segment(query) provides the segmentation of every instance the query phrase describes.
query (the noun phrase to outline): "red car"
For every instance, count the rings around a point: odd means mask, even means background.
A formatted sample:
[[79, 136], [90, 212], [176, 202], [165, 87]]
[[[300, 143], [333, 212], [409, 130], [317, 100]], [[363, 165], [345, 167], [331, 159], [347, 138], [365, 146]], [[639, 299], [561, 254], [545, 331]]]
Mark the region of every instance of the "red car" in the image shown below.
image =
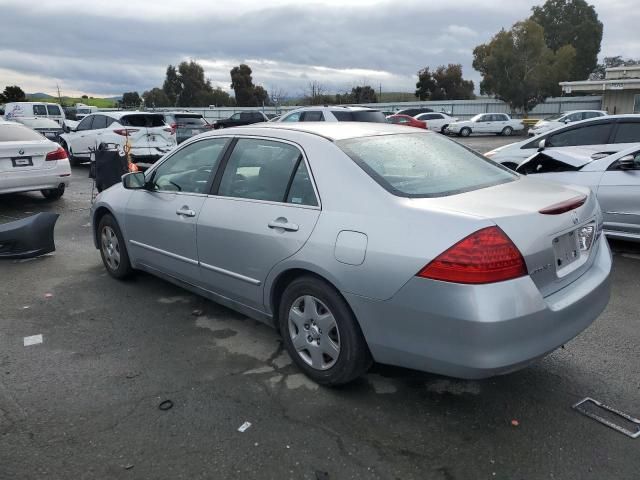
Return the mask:
[[427, 123], [424, 121], [418, 120], [408, 115], [398, 114], [393, 115], [388, 115], [387, 120], [391, 123], [405, 125], [425, 129], [427, 129]]

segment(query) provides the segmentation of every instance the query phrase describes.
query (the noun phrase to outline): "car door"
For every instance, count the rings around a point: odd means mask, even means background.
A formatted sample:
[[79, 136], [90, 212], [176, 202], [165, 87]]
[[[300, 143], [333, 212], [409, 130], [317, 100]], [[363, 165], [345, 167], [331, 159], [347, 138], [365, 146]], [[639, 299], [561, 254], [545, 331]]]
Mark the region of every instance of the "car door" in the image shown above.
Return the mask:
[[89, 157], [89, 145], [93, 134], [91, 129], [93, 121], [93, 116], [87, 116], [77, 125], [76, 130], [67, 134], [67, 143], [71, 151], [74, 156], [80, 156]]
[[300, 148], [294, 144], [280, 140], [261, 138], [239, 138], [217, 175], [212, 195], [206, 199], [199, 218], [197, 232], [198, 251], [202, 277], [207, 289], [255, 309], [264, 310], [263, 286], [269, 272], [276, 264], [297, 252], [308, 239], [319, 217], [320, 205], [311, 177], [306, 158]]
[[485, 114], [480, 117], [476, 123], [472, 128], [474, 133], [485, 133], [489, 132], [491, 121], [493, 116]]
[[604, 215], [605, 227], [606, 231], [629, 233], [640, 236], [640, 147], [635, 153], [625, 156], [635, 158], [636, 169], [622, 169], [618, 160], [612, 162], [602, 176], [596, 193]]
[[[92, 143], [87, 146], [90, 148], [94, 148], [98, 146], [103, 140], [103, 138], [108, 122], [108, 117], [101, 115], [94, 115], [91, 129], [92, 135]], [[108, 139], [104, 139], [105, 143]], [[86, 138], [89, 140], [89, 137]]]
[[135, 264], [142, 264], [156, 271], [196, 286], [200, 285], [200, 277], [196, 241], [196, 223], [223, 151], [228, 141], [228, 138], [208, 138], [191, 143], [186, 144], [178, 149], [147, 174], [148, 188], [141, 190], [133, 190], [127, 205], [125, 223], [130, 255]]

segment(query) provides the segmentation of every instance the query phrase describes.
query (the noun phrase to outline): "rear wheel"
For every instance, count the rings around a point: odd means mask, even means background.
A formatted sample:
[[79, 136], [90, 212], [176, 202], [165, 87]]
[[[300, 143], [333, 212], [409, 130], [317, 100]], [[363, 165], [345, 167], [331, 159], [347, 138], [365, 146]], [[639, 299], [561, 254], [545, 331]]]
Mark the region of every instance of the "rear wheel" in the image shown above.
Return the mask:
[[511, 136], [513, 132], [513, 128], [508, 126], [504, 128], [501, 133], [504, 136]]
[[76, 166], [80, 164], [81, 162], [76, 158], [72, 155], [72, 153], [69, 148], [67, 143], [63, 140], [60, 140], [60, 145], [67, 153], [68, 159], [71, 166]]
[[441, 135], [442, 134], [445, 134], [446, 136], [446, 130], [448, 127], [448, 125], [443, 125], [440, 130]]
[[471, 129], [467, 127], [465, 127], [460, 130], [460, 135], [463, 137], [468, 137], [471, 133]]
[[119, 279], [123, 279], [131, 275], [133, 271], [129, 259], [125, 243], [120, 229], [116, 221], [112, 215], [106, 214], [101, 218], [98, 228], [100, 250], [103, 263], [108, 273], [113, 277]]
[[280, 301], [279, 316], [279, 325], [285, 346], [289, 354], [298, 367], [308, 376], [317, 383], [330, 386], [345, 384], [364, 374], [373, 362], [363, 335], [355, 318], [346, 302], [332, 286], [317, 278], [309, 276], [296, 279], [286, 288]]
[[51, 189], [45, 189], [41, 190], [42, 195], [47, 199], [51, 200], [55, 200], [60, 199], [63, 195], [65, 191], [65, 188], [64, 183], [57, 188]]

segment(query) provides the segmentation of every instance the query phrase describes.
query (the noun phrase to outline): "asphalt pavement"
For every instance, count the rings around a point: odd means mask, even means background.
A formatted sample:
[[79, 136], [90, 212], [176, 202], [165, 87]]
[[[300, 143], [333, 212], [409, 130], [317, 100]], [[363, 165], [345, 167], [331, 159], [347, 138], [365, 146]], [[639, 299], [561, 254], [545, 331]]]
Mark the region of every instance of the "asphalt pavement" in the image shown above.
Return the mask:
[[[347, 387], [331, 389], [316, 386], [293, 367], [274, 330], [144, 273], [129, 282], [119, 282], [107, 276], [91, 240], [89, 209], [91, 189], [86, 166], [73, 168], [72, 185], [60, 202], [45, 201], [38, 193], [0, 196], [0, 223], [42, 211], [59, 212], [55, 254], [28, 261], [2, 261], [0, 271], [0, 479], [367, 479], [637, 479], [640, 463], [640, 443], [575, 412], [570, 406], [587, 395], [640, 417], [640, 245], [614, 242], [613, 292], [608, 309], [588, 330], [543, 360], [522, 371], [482, 381], [464, 381], [377, 364], [367, 376]], [[473, 137], [463, 140], [484, 152], [506, 139]], [[42, 334], [42, 342], [24, 347], [24, 338]], [[252, 424], [242, 432], [237, 429], [246, 422]]]

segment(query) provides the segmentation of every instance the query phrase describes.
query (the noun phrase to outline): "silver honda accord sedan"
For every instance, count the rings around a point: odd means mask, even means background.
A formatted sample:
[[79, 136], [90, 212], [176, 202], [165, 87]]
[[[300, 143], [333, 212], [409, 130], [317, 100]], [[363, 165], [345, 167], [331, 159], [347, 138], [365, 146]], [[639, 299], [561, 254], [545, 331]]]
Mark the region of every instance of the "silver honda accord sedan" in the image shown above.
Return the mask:
[[385, 124], [308, 122], [297, 124], [265, 124], [209, 132], [190, 139], [144, 172], [126, 174], [121, 183], [99, 194], [92, 209], [95, 244], [110, 275], [120, 280], [141, 269], [277, 328], [295, 364], [316, 382], [327, 385], [344, 384], [363, 374], [374, 361], [463, 378], [481, 378], [517, 370], [546, 355], [587, 328], [606, 307], [609, 297], [610, 251], [602, 232], [602, 215], [596, 199], [588, 188], [564, 186], [518, 175], [440, 135]]

